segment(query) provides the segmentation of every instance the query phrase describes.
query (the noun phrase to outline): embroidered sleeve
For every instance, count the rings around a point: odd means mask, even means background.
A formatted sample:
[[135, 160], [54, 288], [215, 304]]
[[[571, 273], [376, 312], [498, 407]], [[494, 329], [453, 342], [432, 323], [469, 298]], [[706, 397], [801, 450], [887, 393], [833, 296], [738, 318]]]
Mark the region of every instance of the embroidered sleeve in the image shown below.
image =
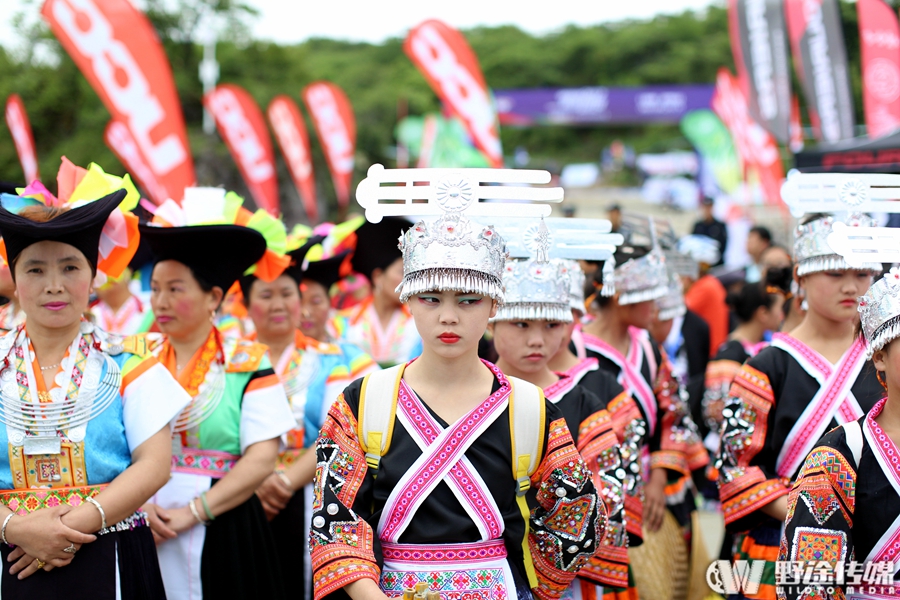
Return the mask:
[[[723, 425], [719, 450], [715, 466], [719, 473], [718, 484], [726, 526], [736, 531], [744, 531], [751, 528], [764, 517], [759, 512], [760, 508], [789, 492], [788, 482], [781, 479], [763, 463], [766, 453], [760, 456], [765, 444], [770, 412], [774, 406], [774, 393], [768, 376], [749, 364], [744, 365], [735, 377], [723, 410]], [[774, 457], [765, 462], [774, 464]]]
[[616, 436], [610, 415], [606, 409], [600, 409], [582, 422], [579, 429], [577, 449], [592, 472], [595, 487], [608, 515], [607, 529], [597, 553], [579, 573], [580, 577], [591, 580], [601, 585], [628, 587], [628, 538], [625, 526], [623, 479], [626, 475], [623, 469]]
[[683, 396], [683, 391], [672, 374], [672, 366], [664, 352], [663, 352], [654, 386], [654, 392], [659, 404], [659, 447], [651, 453], [650, 468], [665, 468], [686, 476], [692, 471], [705, 466], [709, 461], [708, 455], [699, 437], [696, 426], [691, 418], [686, 400]]
[[[842, 592], [829, 583], [838, 563], [846, 563], [854, 560], [852, 534], [856, 481], [855, 469], [842, 453], [829, 446], [819, 446], [809, 454], [788, 497], [788, 510], [778, 560], [785, 570], [778, 579], [786, 585], [779, 585], [777, 592], [779, 600], [815, 598], [834, 600], [845, 597]], [[822, 584], [807, 590], [808, 584], [802, 583], [806, 565], [822, 570], [827, 562], [828, 579]], [[800, 563], [804, 563], [799, 571], [792, 568]], [[850, 582], [853, 574], [847, 574], [846, 581]]]
[[596, 552], [606, 530], [607, 513], [603, 503], [599, 502], [590, 471], [578, 453], [564, 420], [560, 418], [550, 423], [547, 450], [543, 460], [532, 477], [532, 485], [538, 489], [536, 497], [538, 504], [531, 513], [528, 543], [538, 581], [538, 587], [533, 589], [535, 597], [541, 600], [559, 599], [575, 576]]
[[367, 578], [379, 582], [380, 574], [374, 551], [374, 531], [366, 521], [358, 499], [367, 497], [364, 487], [367, 468], [364, 455], [357, 438], [357, 420], [342, 393], [331, 407], [316, 444], [317, 460], [309, 541], [312, 563], [315, 600], [319, 600], [355, 581]]
[[703, 419], [710, 431], [719, 432], [722, 424], [722, 411], [732, 383], [736, 375], [740, 371], [742, 364], [732, 360], [723, 359], [712, 361], [708, 364], [705, 375], [705, 391], [701, 402]]

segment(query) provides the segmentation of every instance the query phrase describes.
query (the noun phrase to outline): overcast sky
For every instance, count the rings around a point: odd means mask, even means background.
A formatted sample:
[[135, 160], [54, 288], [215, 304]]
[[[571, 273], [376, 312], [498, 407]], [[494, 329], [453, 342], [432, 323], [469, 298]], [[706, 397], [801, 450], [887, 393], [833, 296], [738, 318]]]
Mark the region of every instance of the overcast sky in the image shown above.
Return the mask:
[[[452, 0], [441, 2], [412, 0], [244, 0], [260, 10], [260, 16], [250, 24], [255, 38], [295, 44], [313, 36], [356, 41], [379, 42], [391, 37], [402, 37], [411, 27], [428, 18], [438, 18], [458, 28], [512, 24], [532, 33], [540, 34], [557, 30], [568, 24], [588, 25], [631, 18], [644, 19], [661, 13], [668, 14], [705, 7], [714, 2], [722, 4], [724, 0], [522, 0], [515, 2], [504, 0]], [[0, 43], [6, 44], [16, 36], [9, 21], [12, 15], [25, 9], [30, 20], [38, 18], [41, 0], [0, 0], [0, 13], [7, 17], [0, 22]]]

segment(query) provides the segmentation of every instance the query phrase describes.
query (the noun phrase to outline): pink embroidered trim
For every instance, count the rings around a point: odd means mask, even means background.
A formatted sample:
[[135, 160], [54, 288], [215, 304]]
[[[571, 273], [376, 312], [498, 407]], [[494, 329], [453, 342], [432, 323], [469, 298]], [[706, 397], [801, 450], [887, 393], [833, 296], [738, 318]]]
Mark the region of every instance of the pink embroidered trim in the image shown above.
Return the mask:
[[[502, 535], [504, 528], [501, 515], [495, 514], [493, 503], [485, 500], [484, 495], [491, 492], [478, 488], [477, 480], [461, 457], [459, 461], [451, 469], [445, 482], [449, 484], [455, 484], [458, 490], [473, 510], [480, 515], [490, 538], [498, 538]], [[443, 430], [427, 410], [422, 406], [421, 401], [408, 387], [405, 381], [401, 380], [398, 407], [402, 410], [417, 429], [417, 432], [429, 447]], [[386, 528], [384, 534], [394, 533]]]
[[[889, 465], [891, 469], [886, 475], [893, 479], [895, 489], [900, 489], [900, 451], [874, 419], [882, 412], [886, 398], [878, 402], [866, 416], [865, 425], [873, 439], [877, 442], [875, 449], [881, 457], [884, 464]], [[891, 561], [896, 562], [900, 554], [900, 529], [897, 529], [878, 551], [875, 561]]]
[[788, 435], [776, 469], [781, 477], [792, 477], [810, 449], [810, 442], [814, 442], [820, 437], [836, 412], [840, 413], [845, 423], [860, 418], [848, 400], [847, 389], [848, 380], [864, 351], [865, 347], [860, 339], [855, 342], [837, 365], [837, 370], [823, 358], [803, 343], [789, 336], [779, 336], [781, 340], [810, 360], [815, 368], [822, 364], [822, 370], [827, 380], [823, 396], [816, 401], [813, 411], [806, 416], [801, 416], [803, 423], [797, 422]]
[[820, 354], [802, 342], [787, 333], [778, 332], [773, 335], [773, 341], [778, 340], [794, 349], [799, 353], [819, 371], [828, 376], [833, 368], [833, 365]]
[[458, 563], [490, 560], [504, 558], [508, 555], [503, 540], [498, 540], [476, 543], [436, 545], [394, 544], [388, 543], [381, 544], [385, 561], [422, 562], [437, 562]]
[[[422, 498], [433, 489], [435, 478], [441, 476], [441, 472], [449, 472], [448, 464], [454, 466], [464, 451], [480, 433], [478, 429], [482, 422], [491, 418], [494, 412], [505, 409], [505, 401], [511, 390], [508, 380], [496, 366], [486, 361], [481, 361], [496, 375], [501, 387], [496, 392], [458, 421], [452, 428], [440, 433], [446, 438], [442, 447], [431, 446], [428, 450], [429, 459], [423, 462], [417, 471], [409, 474], [405, 488], [398, 496], [392, 507], [384, 507], [386, 511], [390, 508], [388, 519], [379, 536], [384, 541], [393, 541], [395, 535], [411, 517]], [[398, 408], [409, 411], [420, 401], [414, 395], [404, 394], [402, 385], [398, 400]]]
[[211, 450], [202, 450], [184, 447], [179, 454], [172, 453], [172, 471], [176, 472], [210, 476], [216, 478], [220, 478], [229, 472], [240, 457], [223, 452]]
[[634, 352], [637, 356], [638, 364], [638, 370], [617, 350], [601, 339], [585, 333], [584, 337], [586, 348], [607, 358], [619, 367], [621, 371], [621, 378], [620, 382], [632, 395], [639, 403], [648, 422], [651, 435], [656, 429], [658, 408], [657, 400], [651, 386], [647, 382], [639, 370], [644, 354], [641, 347], [635, 348], [638, 344], [632, 336], [630, 353]]
[[565, 374], [560, 374], [558, 381], [544, 389], [545, 398], [555, 403], [562, 399], [567, 394], [577, 385], [577, 381]]
[[599, 361], [595, 358], [584, 358], [577, 364], [568, 370], [558, 374], [570, 377], [577, 385], [587, 373], [597, 370], [599, 367]]

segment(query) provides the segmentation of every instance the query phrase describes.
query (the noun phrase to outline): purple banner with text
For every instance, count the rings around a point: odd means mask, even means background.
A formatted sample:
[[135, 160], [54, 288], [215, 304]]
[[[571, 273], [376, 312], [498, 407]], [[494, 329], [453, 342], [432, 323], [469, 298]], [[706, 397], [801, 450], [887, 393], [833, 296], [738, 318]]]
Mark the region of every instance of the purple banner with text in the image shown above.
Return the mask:
[[693, 110], [710, 108], [714, 85], [660, 85], [662, 86], [551, 88], [493, 90], [501, 123], [505, 125], [522, 126], [541, 124], [580, 125], [599, 124], [633, 124], [659, 122], [678, 123], [685, 114]]

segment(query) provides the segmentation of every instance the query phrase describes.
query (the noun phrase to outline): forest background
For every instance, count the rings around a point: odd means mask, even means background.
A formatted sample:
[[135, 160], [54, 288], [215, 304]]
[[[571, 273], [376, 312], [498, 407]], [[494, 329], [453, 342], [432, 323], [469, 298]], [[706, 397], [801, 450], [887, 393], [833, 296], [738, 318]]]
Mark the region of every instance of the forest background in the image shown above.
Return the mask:
[[[400, 37], [376, 44], [314, 39], [289, 46], [251, 39], [247, 23], [255, 17], [253, 9], [235, 0], [180, 0], [174, 8], [163, 0], [145, 0], [144, 7], [162, 42], [170, 62], [186, 119], [199, 185], [221, 185], [234, 190], [252, 202], [225, 145], [218, 136], [202, 133], [202, 87], [197, 71], [204, 50], [197, 42], [201, 16], [215, 12], [224, 32], [216, 48], [221, 83], [235, 83], [247, 89], [263, 109], [277, 94], [287, 94], [300, 104], [299, 91], [314, 80], [330, 80], [346, 90], [357, 120], [357, 144], [354, 186], [372, 162], [394, 166], [394, 128], [403, 114], [418, 115], [441, 110], [436, 96], [403, 51]], [[585, 27], [572, 26], [543, 36], [532, 35], [512, 26], [469, 29], [462, 31], [478, 57], [488, 85], [494, 89], [517, 88], [713, 83], [717, 69], [724, 65], [734, 71], [725, 5], [712, 5], [707, 10]], [[110, 173], [123, 174], [124, 168], [102, 141], [110, 113], [38, 16], [37, 0], [26, 0], [13, 19], [22, 41], [14, 47], [0, 47], [0, 100], [15, 92], [22, 97], [31, 121], [43, 181], [55, 192], [55, 176], [62, 154], [82, 167], [94, 161]], [[523, 147], [530, 155], [530, 168], [552, 168], [573, 162], [596, 162], [611, 141], [620, 140], [640, 154], [690, 148], [676, 125], [607, 127], [540, 126], [528, 128], [501, 127], [501, 139], [506, 156]], [[856, 4], [841, 0], [842, 18], [858, 123], [863, 123]], [[334, 191], [323, 155], [307, 115], [320, 205], [332, 219], [336, 211]], [[299, 198], [280, 154], [278, 164], [282, 210], [288, 224], [303, 220]], [[0, 134], [0, 180], [21, 183], [23, 176], [9, 130]]]

